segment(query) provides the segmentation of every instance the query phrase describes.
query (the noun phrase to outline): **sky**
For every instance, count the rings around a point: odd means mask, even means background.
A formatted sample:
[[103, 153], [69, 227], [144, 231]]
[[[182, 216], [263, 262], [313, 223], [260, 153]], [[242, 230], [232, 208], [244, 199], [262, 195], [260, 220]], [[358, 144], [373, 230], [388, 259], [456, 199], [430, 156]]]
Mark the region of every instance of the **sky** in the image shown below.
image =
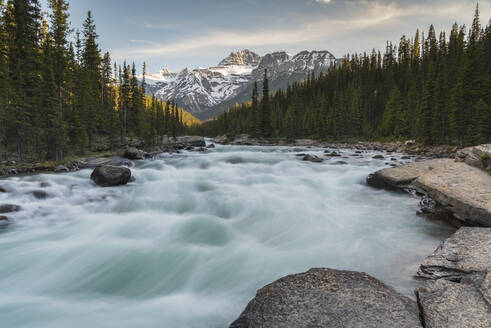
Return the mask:
[[[214, 66], [231, 52], [243, 49], [249, 49], [262, 55], [275, 51], [284, 50], [294, 54], [303, 50], [328, 50], [340, 59], [344, 54], [384, 48], [387, 40], [397, 42], [402, 35], [413, 36], [417, 28], [427, 30], [430, 24], [434, 24], [437, 31], [450, 29], [454, 22], [470, 26], [477, 0], [254, 0], [69, 0], [72, 29], [80, 28], [88, 10], [92, 11], [96, 23], [101, 50], [110, 52], [113, 60], [119, 63], [123, 61], [134, 62], [140, 67], [146, 61], [147, 71], [153, 73], [165, 68], [176, 71], [186, 68]], [[486, 25], [491, 17], [491, 0], [480, 0], [481, 22]]]

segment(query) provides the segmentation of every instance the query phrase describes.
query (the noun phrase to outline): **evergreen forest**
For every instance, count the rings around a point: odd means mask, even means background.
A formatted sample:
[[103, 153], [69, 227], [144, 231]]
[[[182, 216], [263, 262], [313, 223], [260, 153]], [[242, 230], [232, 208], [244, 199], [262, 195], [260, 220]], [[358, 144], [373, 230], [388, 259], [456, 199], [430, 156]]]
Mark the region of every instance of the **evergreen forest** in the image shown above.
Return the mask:
[[70, 26], [67, 0], [49, 0], [49, 13], [42, 12], [39, 0], [0, 0], [0, 159], [13, 154], [19, 161], [34, 160], [61, 160], [69, 155], [76, 155], [98, 150], [102, 141], [106, 148], [113, 149], [126, 142], [127, 138], [137, 137], [151, 144], [157, 136], [165, 135], [174, 136], [185, 133], [188, 123], [195, 121], [192, 116], [170, 102], [163, 102], [145, 95], [145, 80], [138, 82], [135, 65], [129, 65], [125, 62], [121, 65], [113, 64], [109, 53], [101, 53], [98, 43], [98, 36], [93, 16], [89, 11], [80, 31], [73, 31]]
[[443, 32], [437, 33], [432, 24], [426, 33], [418, 31], [412, 37], [402, 36], [397, 46], [388, 41], [384, 53], [374, 50], [370, 53], [354, 54], [346, 56], [326, 72], [313, 72], [302, 82], [291, 85], [286, 89], [270, 93], [268, 86], [268, 75], [266, 71], [262, 85], [262, 98], [258, 97], [258, 84], [254, 85], [252, 101], [235, 105], [216, 119], [199, 126], [196, 130], [203, 135], [248, 134], [258, 137], [286, 137], [290, 139], [305, 137], [333, 140], [401, 140], [414, 139], [427, 145], [446, 144], [463, 146], [491, 142], [491, 20], [484, 28], [480, 22], [478, 5], [469, 31], [465, 26], [454, 25], [449, 33]]

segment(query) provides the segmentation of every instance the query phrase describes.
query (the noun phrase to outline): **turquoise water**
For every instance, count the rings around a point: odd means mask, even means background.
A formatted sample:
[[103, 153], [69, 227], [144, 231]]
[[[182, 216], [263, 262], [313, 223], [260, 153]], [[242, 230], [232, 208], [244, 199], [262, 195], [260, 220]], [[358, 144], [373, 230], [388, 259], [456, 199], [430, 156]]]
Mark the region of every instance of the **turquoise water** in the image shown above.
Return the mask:
[[[418, 200], [405, 195], [370, 189], [364, 182], [367, 174], [385, 166], [385, 161], [374, 160], [369, 152], [361, 158], [343, 158], [349, 165], [336, 165], [337, 158], [318, 164], [300, 161], [295, 153], [317, 150], [276, 147], [219, 146], [208, 153], [184, 153], [136, 163], [132, 170], [137, 181], [124, 187], [98, 188], [89, 180], [90, 170], [58, 175], [50, 174], [10, 178], [0, 182], [9, 193], [0, 194], [0, 204], [11, 203], [21, 205], [23, 210], [10, 216], [10, 223], [0, 225], [0, 327], [225, 327], [239, 315], [258, 288], [286, 274], [305, 271], [312, 267], [325, 267], [365, 271], [393, 286], [400, 292], [410, 295], [417, 282], [412, 278], [420, 263], [452, 231], [415, 215]], [[44, 189], [51, 197], [41, 200], [35, 199], [28, 191]], [[49, 186], [41, 189], [40, 182], [48, 182]]]

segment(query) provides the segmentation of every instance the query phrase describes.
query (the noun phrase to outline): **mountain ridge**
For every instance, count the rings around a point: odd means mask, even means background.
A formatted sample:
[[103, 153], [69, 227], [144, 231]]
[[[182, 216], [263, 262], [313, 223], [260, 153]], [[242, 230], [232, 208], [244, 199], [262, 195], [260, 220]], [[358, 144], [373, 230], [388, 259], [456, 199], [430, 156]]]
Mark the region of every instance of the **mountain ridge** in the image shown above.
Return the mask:
[[156, 74], [146, 74], [147, 92], [163, 100], [175, 100], [179, 106], [185, 109], [198, 118], [204, 120], [215, 117], [235, 103], [249, 99], [254, 81], [262, 81], [265, 69], [268, 69], [268, 77], [270, 81], [271, 91], [286, 87], [291, 83], [304, 80], [309, 72], [313, 70], [317, 73], [327, 70], [331, 65], [336, 64], [338, 60], [327, 50], [302, 51], [294, 56], [286, 51], [278, 51], [266, 54], [262, 56], [248, 49], [232, 52], [215, 66], [207, 68], [184, 69], [179, 72], [172, 72], [164, 68]]

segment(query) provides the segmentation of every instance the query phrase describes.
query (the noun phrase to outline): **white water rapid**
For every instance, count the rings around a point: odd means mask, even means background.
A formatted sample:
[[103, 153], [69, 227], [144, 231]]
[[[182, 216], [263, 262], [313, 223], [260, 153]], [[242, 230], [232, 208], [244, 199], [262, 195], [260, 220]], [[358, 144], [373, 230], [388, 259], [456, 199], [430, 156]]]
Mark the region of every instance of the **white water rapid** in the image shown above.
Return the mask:
[[[452, 232], [449, 228], [416, 215], [418, 200], [407, 195], [372, 189], [365, 184], [365, 176], [392, 161], [371, 159], [374, 153], [364, 153], [362, 157], [334, 158], [321, 163], [304, 162], [294, 154], [305, 152], [322, 155], [322, 150], [282, 147], [218, 146], [207, 153], [185, 152], [136, 163], [132, 170], [137, 181], [121, 187], [99, 188], [90, 179], [91, 170], [62, 174], [44, 174], [0, 180], [0, 185], [8, 191], [0, 194], [0, 204], [18, 204], [22, 211], [6, 214], [11, 221], [0, 226], [0, 327], [98, 328], [149, 327], [227, 327], [240, 313], [258, 289], [282, 276], [320, 267], [365, 271], [409, 296], [417, 283], [413, 277], [421, 260], [431, 253], [441, 241]], [[50, 197], [37, 200], [30, 192], [43, 189]], [[349, 164], [334, 164], [341, 160]], [[354, 151], [344, 150], [347, 155]]]

